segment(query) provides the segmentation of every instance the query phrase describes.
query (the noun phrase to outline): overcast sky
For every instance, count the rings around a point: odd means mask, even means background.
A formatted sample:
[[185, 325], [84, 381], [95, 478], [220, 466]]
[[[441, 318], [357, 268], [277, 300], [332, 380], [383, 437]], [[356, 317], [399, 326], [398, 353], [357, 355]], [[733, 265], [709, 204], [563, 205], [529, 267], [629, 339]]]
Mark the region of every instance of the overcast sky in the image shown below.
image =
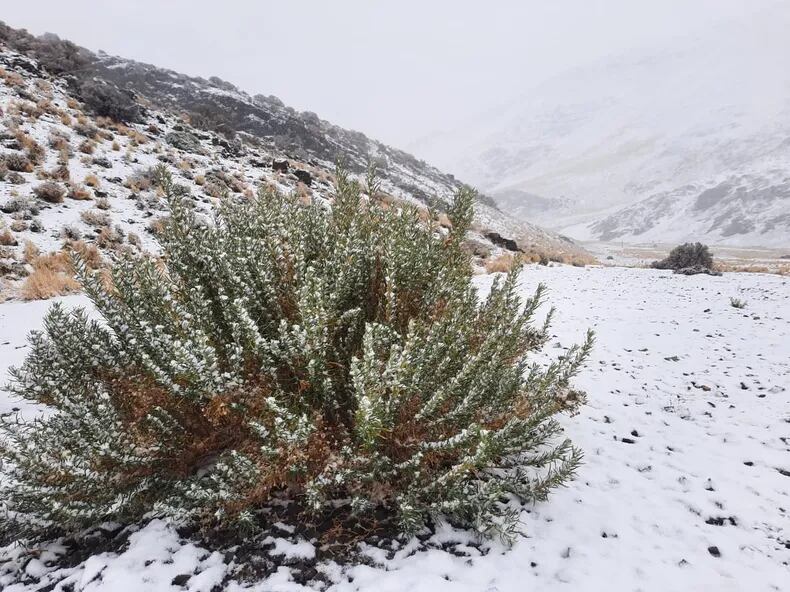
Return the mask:
[[216, 75], [251, 93], [274, 94], [297, 109], [314, 111], [324, 118], [399, 146], [510, 99], [537, 82], [569, 68], [635, 47], [671, 45], [676, 38], [697, 33], [721, 20], [767, 18], [789, 0], [510, 0], [506, 1], [428, 0], [279, 0], [275, 1], [231, 0], [26, 0], [4, 3], [0, 17], [13, 27], [25, 27], [34, 33], [53, 32], [86, 47], [204, 77]]

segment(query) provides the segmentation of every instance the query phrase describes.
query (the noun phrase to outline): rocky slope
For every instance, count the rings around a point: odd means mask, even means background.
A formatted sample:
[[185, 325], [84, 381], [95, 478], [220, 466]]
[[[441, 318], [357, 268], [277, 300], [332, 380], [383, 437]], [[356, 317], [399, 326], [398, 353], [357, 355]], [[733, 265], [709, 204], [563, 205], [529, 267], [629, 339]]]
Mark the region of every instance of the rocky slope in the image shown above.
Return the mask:
[[669, 191], [661, 192], [593, 223], [581, 225], [568, 230], [575, 236], [605, 241], [686, 242], [702, 237], [709, 243], [748, 247], [748, 246], [790, 247], [790, 175], [787, 170], [778, 169], [758, 175], [732, 175], [711, 186], [692, 184]]
[[[370, 162], [377, 164], [385, 197], [442, 210], [462, 182], [405, 153], [370, 139], [360, 133], [339, 128], [308, 112], [300, 113], [282, 104], [276, 97], [250, 96], [223, 80], [194, 78], [152, 66], [101, 54], [94, 54], [51, 35], [36, 38], [0, 24], [0, 43], [4, 43], [1, 67], [8, 73], [2, 88], [3, 109], [8, 113], [2, 127], [13, 151], [13, 137], [18, 131], [33, 136], [45, 149], [53, 132], [74, 136], [74, 126], [64, 123], [65, 117], [80, 118], [99, 128], [110, 124], [103, 118], [96, 119], [96, 88], [102, 93], [122, 93], [133, 106], [122, 113], [128, 123], [122, 127], [136, 138], [128, 142], [125, 133], [118, 136], [119, 150], [108, 149], [99, 133], [96, 158], [109, 160], [109, 169], [96, 168], [90, 158], [80, 157], [80, 175], [94, 173], [120, 181], [102, 184], [109, 200], [124, 193], [115, 190], [127, 177], [163, 160], [177, 166], [185, 158], [194, 165], [185, 172], [195, 193], [210, 201], [218, 199], [193, 182], [196, 176], [208, 177], [213, 170], [240, 180], [229, 188], [247, 191], [262, 183], [274, 183], [284, 191], [309, 191], [322, 198], [331, 194], [331, 178], [337, 159], [354, 173], [363, 174]], [[502, 213], [483, 195], [477, 205], [476, 236], [470, 237], [476, 255], [496, 255], [504, 246], [551, 254], [567, 259], [590, 257], [571, 241]], [[14, 188], [3, 181], [0, 199], [8, 199], [12, 190], [21, 195], [29, 192], [33, 185], [30, 173], [19, 172], [24, 182]], [[49, 101], [54, 110], [30, 118], [18, 104]], [[289, 160], [290, 170], [274, 171], [274, 160]], [[69, 148], [78, 153], [79, 143], [70, 142]], [[65, 216], [62, 223], [80, 224]], [[41, 85], [52, 87], [44, 93]], [[121, 158], [125, 151], [134, 155]]]

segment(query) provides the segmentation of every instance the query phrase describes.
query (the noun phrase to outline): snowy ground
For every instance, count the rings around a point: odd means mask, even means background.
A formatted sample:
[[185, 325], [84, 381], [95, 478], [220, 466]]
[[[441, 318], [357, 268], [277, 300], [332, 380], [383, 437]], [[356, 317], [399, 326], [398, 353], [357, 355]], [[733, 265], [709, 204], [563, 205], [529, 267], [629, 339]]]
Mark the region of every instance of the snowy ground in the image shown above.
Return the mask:
[[[576, 481], [523, 514], [524, 535], [511, 549], [493, 543], [484, 555], [471, 545], [463, 557], [437, 548], [415, 552], [408, 546], [378, 568], [323, 566], [336, 591], [515, 592], [525, 590], [619, 591], [790, 590], [790, 279], [762, 274], [684, 277], [653, 269], [536, 267], [526, 269], [522, 283], [527, 294], [541, 281], [550, 286], [550, 303], [558, 308], [549, 355], [580, 340], [588, 326], [597, 330], [597, 343], [591, 360], [576, 382], [588, 392], [589, 403], [578, 416], [564, 419], [568, 434], [587, 454]], [[126, 552], [97, 554], [75, 568], [52, 573], [50, 549], [23, 568], [37, 583], [16, 585], [0, 565], [0, 590], [32, 590], [59, 581], [53, 590], [188, 590], [208, 592], [221, 583], [228, 568], [222, 556], [180, 539], [172, 527], [157, 521], [132, 536]], [[21, 359], [25, 330], [40, 325], [43, 303], [0, 304], [0, 367]], [[256, 591], [303, 590], [291, 579], [288, 567], [283, 567], [269, 580], [250, 585]], [[308, 558], [315, 552], [309, 541], [296, 546], [279, 540], [273, 553]], [[444, 529], [435, 541], [463, 540], [465, 534]], [[744, 310], [731, 307], [730, 296], [749, 302]], [[9, 548], [0, 555], [23, 556], [19, 548]], [[477, 278], [483, 287], [490, 283], [491, 275]], [[0, 412], [14, 404], [0, 398]]]

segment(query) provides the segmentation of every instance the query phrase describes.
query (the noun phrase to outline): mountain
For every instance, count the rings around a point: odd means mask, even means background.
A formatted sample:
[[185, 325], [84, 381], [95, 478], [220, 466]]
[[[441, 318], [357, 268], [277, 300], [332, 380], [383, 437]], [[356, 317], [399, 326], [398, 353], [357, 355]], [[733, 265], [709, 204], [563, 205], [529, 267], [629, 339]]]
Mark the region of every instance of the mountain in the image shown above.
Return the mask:
[[[790, 162], [790, 72], [783, 57], [790, 54], [790, 41], [785, 32], [790, 20], [790, 9], [783, 9], [783, 18], [763, 18], [720, 24], [691, 37], [674, 40], [671, 49], [650, 47], [587, 64], [534, 86], [527, 94], [453, 129], [423, 139], [411, 146], [413, 151], [449, 171], [463, 171], [468, 180], [496, 198], [505, 209], [580, 239], [673, 240], [677, 236], [744, 245], [787, 246], [790, 241], [789, 205], [781, 172]], [[697, 216], [694, 201], [724, 190], [731, 187], [733, 195], [717, 200]], [[684, 228], [674, 227], [665, 211], [660, 226], [651, 216], [670, 202]]]
[[[161, 128], [159, 137], [150, 139], [161, 142], [171, 132], [184, 133], [207, 140], [200, 150], [216, 155], [227, 169], [266, 169], [266, 179], [272, 180], [274, 161], [287, 159], [315, 177], [330, 177], [337, 160], [353, 173], [364, 175], [370, 162], [375, 163], [382, 180], [382, 189], [391, 199], [408, 201], [442, 210], [462, 183], [452, 175], [444, 173], [409, 154], [371, 139], [359, 132], [343, 129], [319, 118], [314, 112], [297, 112], [273, 96], [251, 96], [219, 78], [190, 77], [179, 73], [81, 48], [52, 34], [36, 37], [0, 23], [0, 43], [4, 44], [3, 67], [31, 82], [46, 80], [53, 82], [65, 100], [77, 99], [94, 107], [77, 116], [120, 115], [139, 133], [150, 136], [150, 128]], [[476, 209], [475, 235], [472, 239], [477, 253], [496, 253], [506, 244], [528, 251], [552, 254], [561, 259], [590, 259], [589, 255], [570, 240], [501, 212], [491, 199], [481, 194]], [[34, 87], [7, 89], [8, 93], [35, 102], [41, 93]], [[293, 188], [297, 180], [291, 173], [287, 184]], [[315, 191], [332, 190], [317, 185]]]
[[641, 241], [678, 243], [691, 241], [703, 237], [706, 242], [741, 247], [758, 245], [780, 247], [790, 246], [790, 170], [777, 169], [756, 175], [733, 175], [712, 186], [688, 185], [669, 191], [661, 192], [594, 222], [565, 230], [577, 237], [605, 241]]

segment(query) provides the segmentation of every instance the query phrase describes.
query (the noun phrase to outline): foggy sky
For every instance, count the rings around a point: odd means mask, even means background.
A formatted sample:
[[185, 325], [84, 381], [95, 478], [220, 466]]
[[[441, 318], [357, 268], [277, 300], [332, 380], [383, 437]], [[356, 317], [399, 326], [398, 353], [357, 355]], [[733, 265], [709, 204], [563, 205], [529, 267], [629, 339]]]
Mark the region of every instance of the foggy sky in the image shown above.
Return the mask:
[[724, 20], [769, 18], [786, 0], [511, 0], [507, 1], [427, 0], [313, 0], [242, 1], [190, 0], [29, 0], [3, 3], [0, 18], [12, 26], [26, 28], [33, 33], [53, 32], [86, 47], [204, 77], [216, 75], [251, 93], [273, 94], [297, 109], [314, 111], [325, 119], [402, 147], [422, 136], [507, 101], [536, 83], [564, 70], [639, 46], [670, 45], [680, 36], [693, 35]]

